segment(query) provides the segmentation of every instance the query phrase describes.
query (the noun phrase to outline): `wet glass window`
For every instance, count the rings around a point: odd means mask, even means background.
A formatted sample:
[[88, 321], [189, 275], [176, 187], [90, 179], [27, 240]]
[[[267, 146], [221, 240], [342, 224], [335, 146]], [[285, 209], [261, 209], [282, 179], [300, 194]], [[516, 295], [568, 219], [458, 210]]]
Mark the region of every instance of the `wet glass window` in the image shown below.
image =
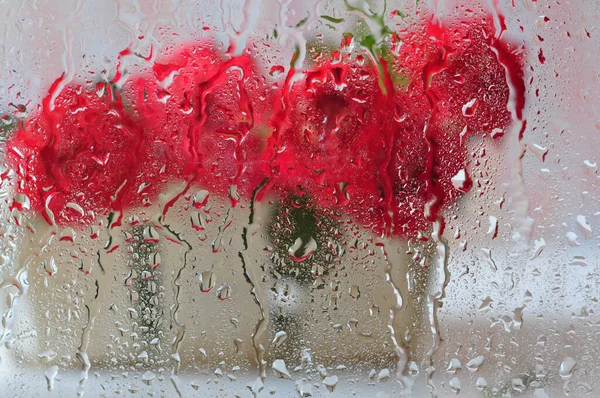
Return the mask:
[[600, 51], [598, 3], [589, 0], [575, 4], [541, 0], [488, 1], [320, 0], [17, 0], [0, 2], [0, 204], [0, 396], [301, 397], [579, 397], [599, 395], [598, 326], [599, 247]]

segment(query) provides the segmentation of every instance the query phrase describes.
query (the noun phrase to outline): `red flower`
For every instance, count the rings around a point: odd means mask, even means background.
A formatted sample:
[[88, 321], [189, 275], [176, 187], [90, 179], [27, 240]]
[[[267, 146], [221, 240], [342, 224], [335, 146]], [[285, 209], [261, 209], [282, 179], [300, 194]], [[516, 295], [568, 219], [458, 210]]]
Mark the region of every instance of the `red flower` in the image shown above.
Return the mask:
[[172, 176], [190, 183], [197, 183], [218, 195], [227, 195], [230, 185], [236, 185], [237, 193], [231, 195], [233, 201], [238, 195], [248, 197], [254, 188], [263, 178], [259, 155], [263, 141], [261, 137], [269, 111], [268, 101], [272, 100], [265, 78], [256, 73], [253, 61], [247, 55], [226, 59], [207, 45], [201, 46], [184, 46], [169, 58], [154, 64], [151, 76], [145, 75], [134, 78], [130, 84], [134, 100], [132, 104], [134, 115], [143, 121], [148, 136], [161, 139], [176, 161]]
[[[523, 90], [519, 59], [507, 44], [496, 39], [490, 20], [473, 18], [445, 26], [431, 22], [410, 29], [393, 59], [365, 60], [362, 55], [344, 56], [335, 51], [335, 61], [323, 62], [292, 83], [292, 69], [283, 89], [273, 89], [248, 55], [229, 58], [220, 55], [208, 45], [183, 46], [172, 55], [154, 64], [150, 72], [130, 78], [121, 92], [98, 96], [95, 90], [69, 85], [58, 94], [52, 107], [51, 99], [62, 79], [56, 81], [39, 110], [9, 141], [8, 163], [18, 172], [17, 192], [27, 194], [34, 210], [61, 224], [88, 222], [94, 214], [148, 204], [169, 181], [186, 181], [186, 191], [195, 183], [218, 195], [228, 195], [234, 205], [240, 197], [250, 197], [253, 190], [268, 178], [269, 182], [259, 197], [269, 190], [278, 194], [307, 193], [315, 205], [338, 210], [375, 233], [409, 236], [427, 228], [440, 210], [470, 188], [467, 167], [465, 142], [469, 134], [502, 135], [513, 119], [508, 109], [509, 91], [506, 75], [521, 95]], [[516, 113], [519, 118], [523, 101], [516, 101]], [[162, 210], [166, 213], [175, 199]], [[397, 45], [401, 36], [393, 34]]]
[[263, 79], [254, 73], [251, 60], [246, 56], [225, 60], [207, 46], [187, 46], [164, 62], [154, 64], [151, 76], [142, 75], [127, 82], [122, 92], [107, 91], [68, 85], [58, 94], [52, 107], [51, 100], [63, 79], [56, 81], [43, 101], [39, 113], [35, 113], [9, 141], [8, 162], [17, 172], [18, 181], [17, 192], [28, 195], [33, 210], [43, 215], [49, 223], [68, 224], [91, 222], [95, 214], [149, 204], [169, 181], [185, 180], [190, 183], [196, 182], [218, 194], [225, 195], [230, 184], [239, 184], [237, 194], [247, 196], [263, 177], [256, 173], [248, 173], [246, 169], [263, 170], [257, 157], [261, 140], [256, 134], [251, 134], [256, 121], [264, 123], [263, 110], [254, 105], [268, 96]]
[[283, 192], [300, 189], [313, 197], [313, 202], [322, 207], [339, 209], [362, 224], [375, 223], [377, 229], [381, 229], [386, 212], [385, 194], [381, 190], [388, 175], [380, 170], [386, 159], [385, 149], [390, 131], [390, 108], [393, 104], [380, 88], [376, 69], [371, 63], [363, 64], [362, 60], [353, 59], [335, 63], [327, 62], [305, 74], [304, 78], [292, 86], [288, 104], [294, 105], [287, 114], [282, 135], [282, 150], [272, 165], [280, 172], [275, 184]]
[[[509, 79], [514, 85], [517, 96], [516, 111], [517, 117], [521, 117], [522, 107], [523, 83], [520, 57], [508, 43], [496, 39], [491, 18], [473, 18], [455, 21], [447, 26], [433, 19], [426, 24], [414, 27], [407, 33], [394, 64], [393, 71], [407, 77], [407, 84], [398, 88], [396, 95], [396, 107], [408, 122], [408, 130], [416, 127], [424, 133], [418, 143], [404, 143], [393, 153], [402, 154], [404, 149], [407, 155], [397, 156], [396, 166], [399, 172], [395, 179], [395, 187], [405, 184], [410, 188], [395, 191], [397, 198], [396, 226], [403, 228], [398, 233], [424, 228], [428, 222], [434, 220], [441, 209], [471, 188], [471, 181], [466, 170], [466, 142], [469, 134], [488, 135], [494, 138], [502, 136], [513, 120], [508, 108], [509, 96]], [[407, 133], [399, 137], [409, 137]]]
[[142, 181], [154, 181], [158, 176], [146, 165], [150, 150], [141, 129], [126, 112], [120, 100], [110, 101], [107, 95], [99, 96], [93, 89], [69, 84], [51, 101], [63, 79], [59, 78], [52, 86], [47, 96], [43, 99], [40, 111], [24, 123], [7, 144], [8, 151], [7, 160], [18, 175], [17, 191], [28, 196], [33, 210], [43, 215], [49, 223], [70, 224], [89, 221], [98, 213], [104, 213], [110, 209], [121, 209], [126, 205], [141, 205], [145, 192], [139, 190]]

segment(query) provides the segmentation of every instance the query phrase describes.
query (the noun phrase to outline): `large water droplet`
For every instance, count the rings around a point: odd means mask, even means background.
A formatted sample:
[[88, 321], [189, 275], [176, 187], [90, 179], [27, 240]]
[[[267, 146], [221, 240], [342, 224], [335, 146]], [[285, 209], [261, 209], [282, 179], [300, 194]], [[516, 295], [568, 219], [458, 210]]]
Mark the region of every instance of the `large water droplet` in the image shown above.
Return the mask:
[[276, 346], [278, 347], [280, 345], [287, 339], [287, 333], [284, 331], [278, 331], [275, 335], [275, 336], [272, 342]]
[[483, 363], [485, 359], [483, 355], [482, 355], [475, 357], [468, 361], [466, 365], [467, 369], [472, 372], [476, 372]]
[[475, 98], [464, 104], [462, 108], [462, 112], [463, 116], [468, 117], [472, 117], [474, 114], [478, 104], [477, 103], [477, 99]]
[[577, 363], [577, 362], [574, 358], [570, 357], [565, 357], [561, 363], [559, 372], [560, 376], [564, 379], [568, 379], [572, 376], [574, 368], [576, 367]]
[[147, 385], [151, 385], [154, 381], [156, 377], [156, 375], [151, 371], [146, 371], [142, 376], [142, 381]]
[[450, 387], [452, 391], [456, 394], [459, 394], [461, 387], [461, 383], [459, 378], [457, 377], [453, 377], [449, 382]]
[[472, 182], [465, 169], [462, 169], [457, 172], [457, 174], [450, 179], [455, 189], [462, 192], [468, 192], [472, 186]]
[[378, 382], [382, 382], [387, 381], [390, 377], [390, 370], [387, 368], [385, 368], [381, 370], [377, 376], [377, 380]]
[[45, 379], [46, 377], [48, 391], [52, 391], [52, 390], [54, 386], [54, 382], [55, 378], [58, 373], [58, 371], [59, 367], [55, 365], [47, 369], [45, 373]]
[[521, 393], [525, 391], [526, 387], [522, 379], [518, 378], [515, 378], [511, 380], [511, 386], [513, 390], [519, 393]]
[[228, 283], [223, 283], [217, 290], [217, 297], [221, 300], [225, 300], [230, 298], [231, 294], [231, 288]]
[[209, 292], [213, 289], [215, 285], [215, 281], [214, 276], [212, 271], [202, 271], [199, 277], [200, 285], [200, 290], [205, 293]]
[[333, 392], [335, 389], [339, 380], [337, 376], [328, 376], [330, 377], [325, 377], [322, 382], [330, 392]]
[[276, 359], [273, 363], [272, 367], [276, 375], [281, 378], [286, 378], [291, 379], [291, 377], [287, 369], [285, 362], [281, 359]]
[[459, 372], [462, 368], [462, 365], [460, 361], [456, 358], [452, 358], [449, 362], [446, 371], [451, 374], [455, 374]]
[[488, 384], [485, 378], [483, 377], [478, 377], [476, 381], [476, 388], [481, 391], [485, 390], [487, 388]]
[[577, 222], [577, 226], [584, 236], [585, 241], [586, 240], [591, 238], [593, 234], [592, 228], [591, 227], [587, 221], [585, 216], [579, 214], [576, 218]]
[[298, 237], [293, 244], [288, 250], [291, 259], [296, 262], [300, 262], [305, 260], [311, 256], [315, 252], [317, 248], [317, 242], [311, 237], [306, 238]]

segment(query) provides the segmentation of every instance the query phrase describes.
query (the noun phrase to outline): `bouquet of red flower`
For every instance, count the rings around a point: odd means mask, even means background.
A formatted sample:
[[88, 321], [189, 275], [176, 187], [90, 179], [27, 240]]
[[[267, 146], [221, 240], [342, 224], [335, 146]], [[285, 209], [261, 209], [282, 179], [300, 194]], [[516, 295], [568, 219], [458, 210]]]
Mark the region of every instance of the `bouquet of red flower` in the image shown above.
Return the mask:
[[523, 86], [519, 57], [512, 46], [495, 36], [491, 18], [472, 18], [444, 26], [432, 19], [403, 33], [393, 33], [384, 52], [351, 51], [352, 36], [345, 36], [339, 48], [329, 53], [319, 52], [302, 72], [293, 62], [281, 84], [264, 74], [250, 55], [228, 56], [219, 54], [209, 43], [183, 46], [173, 54], [154, 63], [149, 73], [132, 76], [121, 88], [112, 83], [121, 79], [120, 70], [113, 81], [97, 83], [95, 87], [67, 84], [59, 76], [40, 105], [22, 122], [8, 140], [6, 161], [15, 174], [16, 207], [26, 207], [42, 215], [48, 223], [61, 225], [89, 223], [98, 215], [114, 211], [121, 215], [128, 208], [150, 205], [168, 182], [183, 181], [186, 187], [162, 208], [163, 214], [194, 185], [217, 195], [229, 196], [234, 206], [241, 197], [250, 198], [255, 188], [258, 201], [268, 193], [280, 196], [307, 195], [315, 206], [338, 211], [377, 234], [409, 237], [427, 228], [445, 206], [470, 189], [471, 183], [467, 170], [466, 141], [471, 134], [501, 137], [513, 120], [508, 106], [511, 86], [516, 98], [515, 116], [521, 118]]

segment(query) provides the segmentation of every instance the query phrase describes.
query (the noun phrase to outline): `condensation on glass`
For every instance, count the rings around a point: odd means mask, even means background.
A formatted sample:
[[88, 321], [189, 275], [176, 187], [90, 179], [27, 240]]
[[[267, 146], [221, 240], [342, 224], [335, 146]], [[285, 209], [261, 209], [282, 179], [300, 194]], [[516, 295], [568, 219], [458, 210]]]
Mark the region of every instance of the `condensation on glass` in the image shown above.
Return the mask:
[[51, 0], [1, 2], [0, 141], [0, 319], [0, 397], [58, 396], [358, 396], [577, 397], [598, 395], [598, 234], [599, 60], [598, 3], [589, 0], [573, 4], [544, 1], [282, 1]]

